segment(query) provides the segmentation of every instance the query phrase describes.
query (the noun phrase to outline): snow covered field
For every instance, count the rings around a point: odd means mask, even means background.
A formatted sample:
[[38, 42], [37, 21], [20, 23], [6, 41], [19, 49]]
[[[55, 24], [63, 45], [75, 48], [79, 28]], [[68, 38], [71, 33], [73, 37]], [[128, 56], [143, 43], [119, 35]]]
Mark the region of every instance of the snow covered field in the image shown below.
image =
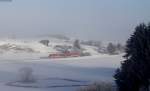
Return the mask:
[[[70, 58], [48, 59], [39, 59], [42, 57], [46, 57], [52, 52], [57, 52], [57, 50], [55, 50], [54, 46], [59, 45], [72, 45], [71, 43], [56, 39], [53, 42], [52, 39], [49, 46], [45, 46], [39, 43], [40, 39], [36, 40], [17, 40], [7, 39], [5, 40], [0, 40], [0, 89], [4, 91], [75, 91], [81, 86], [86, 86], [94, 82], [105, 81], [113, 82], [113, 75], [115, 71], [120, 65], [120, 61], [123, 60], [122, 55], [123, 54], [117, 55], [115, 55], [101, 54], [96, 51], [94, 46], [90, 46], [82, 45], [85, 51], [91, 54], [91, 56], [80, 57]], [[34, 83], [24, 83], [20, 82], [20, 69], [22, 69], [23, 68], [30, 68], [33, 70], [33, 74], [36, 80]]]
[[[113, 75], [116, 68], [119, 67], [120, 63], [120, 60], [122, 60], [122, 55], [111, 56], [107, 55], [96, 55], [96, 56], [77, 58], [56, 59], [49, 59], [29, 60], [1, 60], [0, 63], [0, 88], [4, 90], [2, 91], [74, 91], [79, 87], [75, 85], [86, 85], [96, 81], [113, 81], [113, 79], [112, 75]], [[19, 83], [15, 83], [15, 82], [19, 80], [19, 69], [23, 68], [24, 67], [28, 67], [33, 69], [33, 73], [37, 80], [38, 78], [39, 82], [41, 79], [41, 82], [36, 84], [34, 84], [35, 87], [25, 87], [11, 86], [7, 84], [14, 82], [15, 84], [15, 85]], [[74, 87], [68, 86], [68, 85], [72, 85], [76, 87]], [[35, 86], [39, 86], [39, 83], [41, 87], [37, 87]], [[33, 86], [34, 85], [32, 83], [31, 86]], [[21, 85], [20, 83], [19, 86]]]

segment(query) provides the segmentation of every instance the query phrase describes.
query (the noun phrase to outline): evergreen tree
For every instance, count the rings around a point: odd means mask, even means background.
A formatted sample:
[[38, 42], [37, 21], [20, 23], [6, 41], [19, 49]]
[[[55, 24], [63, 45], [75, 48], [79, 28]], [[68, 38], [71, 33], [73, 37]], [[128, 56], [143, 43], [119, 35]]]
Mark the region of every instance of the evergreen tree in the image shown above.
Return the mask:
[[81, 47], [79, 41], [80, 40], [75, 40], [73, 46], [75, 47], [73, 48], [81, 49]]
[[118, 51], [123, 52], [124, 50], [123, 44], [122, 46], [119, 42], [116, 46]]
[[116, 50], [116, 46], [112, 43], [109, 43], [107, 47], [107, 52], [112, 55], [115, 54]]
[[42, 40], [39, 42], [46, 46], [50, 45], [49, 44], [49, 40]]
[[150, 24], [146, 25], [145, 24], [141, 24], [135, 28], [135, 32], [131, 36], [127, 42], [126, 48], [125, 51], [126, 53], [124, 57], [125, 59], [121, 64], [121, 68], [117, 70], [115, 75], [114, 76], [119, 91], [141, 91], [141, 88], [143, 88], [143, 90], [142, 91], [149, 91], [149, 87], [150, 71]]

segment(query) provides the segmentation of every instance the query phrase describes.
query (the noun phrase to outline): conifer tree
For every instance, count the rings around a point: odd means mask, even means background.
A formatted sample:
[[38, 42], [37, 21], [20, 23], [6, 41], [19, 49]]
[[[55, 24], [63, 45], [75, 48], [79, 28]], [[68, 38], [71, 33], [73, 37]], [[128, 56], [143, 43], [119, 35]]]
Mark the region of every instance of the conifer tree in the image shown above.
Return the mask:
[[141, 91], [141, 87], [142, 89], [142, 91], [149, 91], [149, 87], [150, 71], [150, 24], [146, 25], [147, 24], [141, 24], [135, 28], [135, 31], [128, 40], [127, 43], [125, 51], [126, 53], [124, 57], [125, 59], [121, 64], [121, 68], [117, 70], [114, 76], [119, 91]]

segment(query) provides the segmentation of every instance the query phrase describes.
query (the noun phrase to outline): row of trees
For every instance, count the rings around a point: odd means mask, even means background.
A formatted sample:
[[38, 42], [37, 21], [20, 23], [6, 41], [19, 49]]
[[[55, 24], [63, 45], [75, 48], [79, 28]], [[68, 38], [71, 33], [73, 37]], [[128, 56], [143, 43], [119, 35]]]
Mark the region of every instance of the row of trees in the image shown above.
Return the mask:
[[87, 45], [91, 46], [102, 47], [102, 42], [100, 41], [88, 40], [90, 41], [81, 41], [81, 44]]
[[[123, 53], [125, 49], [125, 46], [121, 44], [120, 43], [116, 44], [109, 42], [111, 43], [108, 43], [107, 47], [103, 47], [100, 41], [96, 42], [97, 41], [90, 41], [86, 42], [81, 42], [81, 44], [84, 44], [98, 47], [98, 50], [97, 51], [101, 53], [104, 53], [108, 54], [113, 55], [121, 53]], [[81, 50], [82, 49], [80, 44], [79, 40], [75, 40], [74, 44], [73, 45], [74, 48]]]
[[[90, 41], [82, 42], [84, 41], [80, 42], [79, 40], [75, 40], [73, 44], [73, 46], [74, 50], [78, 50], [78, 51], [82, 49], [81, 46], [81, 44], [87, 45], [94, 46], [98, 47], [98, 50], [97, 51], [101, 53], [104, 53], [112, 55], [117, 54], [124, 52], [125, 47], [119, 43], [118, 44], [114, 44], [110, 42], [111, 43], [108, 43], [107, 47], [103, 47], [101, 42], [99, 41]], [[42, 40], [39, 42], [46, 46], [50, 45], [49, 44], [49, 40]], [[67, 50], [71, 47], [65, 46], [61, 47], [64, 49], [62, 50]]]
[[106, 51], [107, 49], [107, 53], [111, 55], [116, 54], [123, 53], [125, 49], [125, 46], [124, 46], [119, 43], [117, 44], [109, 43], [107, 46]]
[[113, 42], [108, 43], [108, 45], [106, 47], [102, 45], [102, 42], [101, 41], [97, 41], [92, 40], [88, 41], [81, 41], [81, 44], [92, 46], [94, 46], [98, 48], [98, 52], [101, 53], [113, 55], [116, 54], [123, 53], [125, 49], [125, 46], [119, 43], [117, 44], [111, 43]]

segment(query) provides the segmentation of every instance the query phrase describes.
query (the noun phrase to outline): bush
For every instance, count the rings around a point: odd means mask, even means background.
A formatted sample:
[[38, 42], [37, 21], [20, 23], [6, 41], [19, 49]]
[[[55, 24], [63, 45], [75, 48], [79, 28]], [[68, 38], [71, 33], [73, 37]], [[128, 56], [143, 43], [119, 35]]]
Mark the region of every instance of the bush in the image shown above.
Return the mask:
[[90, 56], [92, 55], [88, 52], [83, 52], [85, 53], [81, 53], [81, 56]]
[[40, 43], [46, 46], [48, 46], [50, 41], [48, 40], [41, 40]]
[[28, 83], [35, 82], [36, 81], [34, 75], [33, 77], [33, 72], [32, 68], [27, 67], [23, 67], [25, 68], [21, 68], [19, 71], [20, 75], [20, 82], [24, 82]]
[[103, 82], [99, 83], [95, 83], [86, 87], [82, 87], [78, 90], [76, 91], [116, 91], [115, 87], [110, 83], [106, 83]]

